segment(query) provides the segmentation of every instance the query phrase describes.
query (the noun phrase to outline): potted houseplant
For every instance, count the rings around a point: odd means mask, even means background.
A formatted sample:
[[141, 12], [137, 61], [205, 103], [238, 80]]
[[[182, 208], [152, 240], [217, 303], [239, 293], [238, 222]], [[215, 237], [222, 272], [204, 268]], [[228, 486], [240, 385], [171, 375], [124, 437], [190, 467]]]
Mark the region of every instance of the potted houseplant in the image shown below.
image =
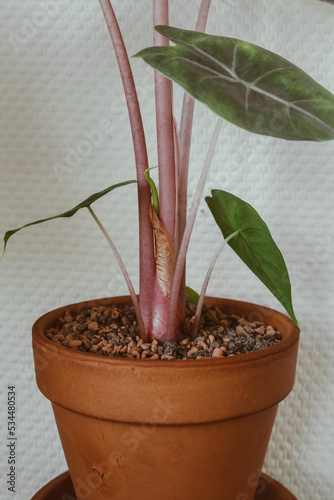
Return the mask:
[[[109, 305], [110, 300], [70, 306], [52, 312], [39, 320], [34, 327], [35, 359], [38, 383], [43, 393], [52, 400], [77, 496], [91, 498], [153, 498], [154, 492], [163, 498], [191, 498], [216, 497], [223, 488], [225, 498], [253, 498], [278, 402], [292, 389], [299, 331], [292, 321], [266, 308], [226, 301], [221, 304], [227, 314], [244, 314], [250, 323], [263, 319], [282, 331], [283, 341], [267, 349], [228, 359], [177, 361], [163, 364], [159, 361], [99, 357], [57, 346], [45, 337], [44, 332], [50, 329], [58, 316], [68, 317], [68, 325], [91, 305]], [[92, 203], [112, 190], [134, 181], [120, 183], [93, 195], [77, 206], [55, 217], [70, 217], [82, 208], [87, 208], [105, 234], [122, 268], [136, 314], [136, 333], [146, 345], [152, 341], [163, 345], [183, 342], [185, 336], [198, 337], [200, 316], [207, 285], [218, 252], [214, 257], [199, 296], [188, 290], [190, 300], [198, 304], [189, 320], [185, 320], [186, 292], [184, 272], [186, 252], [208, 169], [221, 124], [219, 120], [190, 212], [187, 219], [187, 176], [193, 101], [186, 96], [180, 134], [173, 119], [170, 81], [156, 74], [156, 90], [159, 163], [159, 196], [150, 177], [141, 119], [128, 59], [110, 2], [101, 0], [101, 5], [115, 46], [130, 113], [136, 157], [140, 234], [140, 291], [138, 299], [117, 250], [91, 207]], [[157, 44], [171, 40], [176, 46], [143, 50], [139, 55], [154, 67], [182, 85], [192, 95], [232, 122], [253, 132], [293, 140], [328, 140], [334, 138], [333, 121], [334, 97], [292, 64], [263, 49], [239, 40], [208, 36], [167, 26], [167, 2], [154, 1]], [[282, 256], [260, 216], [244, 201], [222, 190], [214, 190], [207, 203], [224, 237], [223, 245], [228, 243], [282, 303], [295, 323], [289, 278]], [[202, 0], [197, 30], [203, 32], [210, 2]], [[205, 479], [198, 481], [199, 470], [194, 465], [205, 452]], [[141, 436], [133, 442], [131, 431], [137, 424]], [[255, 427], [263, 430], [251, 440], [246, 439]], [[257, 452], [247, 465], [244, 460], [252, 448]], [[97, 434], [92, 426], [98, 416], [102, 419]], [[149, 480], [149, 474], [162, 473], [156, 483]], [[217, 480], [214, 464], [224, 471]], [[218, 437], [214, 450], [208, 435]], [[139, 476], [132, 483], [129, 479], [139, 468]], [[139, 387], [143, 396], [130, 404], [138, 392]], [[6, 233], [5, 242], [15, 233], [17, 229]], [[224, 350], [216, 346], [210, 350], [220, 349], [219, 357], [224, 358]], [[130, 299], [116, 298], [116, 304], [124, 303]], [[233, 468], [225, 471], [233, 455]], [[213, 473], [210, 491], [207, 477]], [[226, 383], [233, 380], [230, 394]], [[69, 424], [70, 428], [60, 428], [62, 422]], [[233, 425], [237, 422], [242, 424], [238, 431]], [[254, 386], [261, 389], [255, 398]], [[220, 451], [225, 448], [229, 451], [224, 457]], [[224, 402], [216, 396], [225, 393]], [[192, 481], [196, 491], [188, 490]], [[276, 388], [278, 377], [283, 385]], [[201, 397], [201, 405], [196, 398], [198, 393]], [[266, 373], [269, 366], [272, 379]], [[232, 435], [228, 445], [226, 435]], [[209, 303], [219, 305], [212, 298]]]

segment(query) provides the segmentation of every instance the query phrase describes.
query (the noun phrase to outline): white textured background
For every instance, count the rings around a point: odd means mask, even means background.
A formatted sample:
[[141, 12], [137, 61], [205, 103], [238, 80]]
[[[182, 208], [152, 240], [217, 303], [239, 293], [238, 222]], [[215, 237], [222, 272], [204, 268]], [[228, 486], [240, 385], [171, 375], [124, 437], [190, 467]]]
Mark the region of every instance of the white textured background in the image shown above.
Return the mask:
[[[24, 0], [11, 0], [0, 4], [0, 215], [0, 234], [38, 218], [50, 216], [70, 208], [94, 192], [114, 183], [134, 177], [133, 156], [119, 75], [110, 41], [97, 0]], [[217, 187], [229, 190], [252, 204], [266, 221], [285, 257], [292, 279], [295, 310], [302, 327], [298, 374], [294, 391], [281, 406], [266, 463], [266, 470], [286, 485], [301, 500], [329, 500], [333, 498], [334, 418], [334, 341], [332, 312], [334, 293], [334, 232], [333, 219], [334, 197], [334, 143], [291, 143], [252, 135], [225, 122], [206, 189]], [[27, 500], [44, 484], [66, 468], [49, 403], [40, 394], [35, 386], [31, 347], [31, 325], [42, 313], [66, 303], [127, 292], [114, 259], [88, 212], [79, 213], [72, 219], [55, 221], [23, 231], [9, 242], [7, 255], [0, 268], [1, 384], [1, 472], [0, 497]], [[207, 31], [233, 36], [259, 44], [288, 58], [334, 92], [334, 6], [314, 0], [214, 0]], [[128, 186], [99, 201], [95, 209], [117, 244], [135, 284], [137, 285], [137, 236], [135, 186]], [[209, 288], [209, 294], [250, 300], [278, 308], [281, 307], [227, 248], [218, 263], [216, 274]], [[203, 202], [191, 245], [188, 263], [188, 284], [198, 290], [213, 250], [220, 242], [220, 233]], [[150, 0], [115, 0], [114, 4], [130, 54], [152, 44]], [[6, 492], [6, 390], [9, 383], [17, 387], [18, 463], [17, 494]], [[156, 164], [152, 83], [152, 71], [136, 58], [133, 62], [148, 138], [150, 165]], [[193, 191], [215, 121], [213, 114], [197, 104], [195, 139], [192, 151], [190, 191]], [[171, 24], [193, 29], [198, 1], [171, 0]], [[87, 135], [102, 126], [104, 131], [97, 145], [87, 146]]]

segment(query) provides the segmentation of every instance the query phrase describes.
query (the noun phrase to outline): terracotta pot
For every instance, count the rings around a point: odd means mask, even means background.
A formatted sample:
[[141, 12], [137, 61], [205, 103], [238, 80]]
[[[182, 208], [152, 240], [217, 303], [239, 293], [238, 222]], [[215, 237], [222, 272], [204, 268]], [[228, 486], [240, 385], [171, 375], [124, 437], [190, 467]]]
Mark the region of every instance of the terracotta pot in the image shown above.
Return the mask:
[[208, 298], [207, 302], [218, 305], [227, 313], [243, 314], [251, 320], [261, 319], [281, 330], [283, 341], [263, 350], [230, 358], [164, 361], [158, 360], [135, 360], [105, 357], [71, 350], [54, 344], [44, 336], [44, 331], [68, 308], [74, 315], [93, 305], [104, 305], [129, 301], [129, 297], [117, 297], [76, 304], [57, 309], [41, 317], [33, 327], [33, 344], [37, 383], [42, 393], [51, 401], [74, 488], [78, 499], [152, 500], [253, 500], [256, 490], [277, 409], [278, 403], [288, 395], [294, 383], [299, 331], [292, 321], [282, 314], [267, 308], [243, 302]]

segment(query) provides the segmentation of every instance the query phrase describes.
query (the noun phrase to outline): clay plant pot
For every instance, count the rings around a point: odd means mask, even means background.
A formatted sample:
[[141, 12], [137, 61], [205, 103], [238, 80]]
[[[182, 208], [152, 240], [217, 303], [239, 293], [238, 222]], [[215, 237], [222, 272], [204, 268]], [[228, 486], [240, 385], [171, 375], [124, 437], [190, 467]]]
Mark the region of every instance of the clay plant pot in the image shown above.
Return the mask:
[[60, 308], [44, 315], [33, 325], [33, 345], [37, 383], [42, 393], [51, 401], [77, 499], [104, 500], [152, 500], [253, 500], [255, 495], [278, 405], [290, 392], [294, 383], [299, 335], [299, 330], [292, 321], [282, 314], [267, 308], [248, 303], [222, 299], [207, 298], [207, 302], [218, 306], [226, 313], [242, 314], [250, 320], [261, 320], [273, 325], [281, 332], [283, 340], [267, 349], [229, 358], [163, 361], [159, 360], [136, 360], [99, 356], [57, 346], [45, 337], [44, 331], [51, 326], [57, 317], [69, 309], [73, 316], [92, 306], [129, 302], [129, 296], [80, 303]]

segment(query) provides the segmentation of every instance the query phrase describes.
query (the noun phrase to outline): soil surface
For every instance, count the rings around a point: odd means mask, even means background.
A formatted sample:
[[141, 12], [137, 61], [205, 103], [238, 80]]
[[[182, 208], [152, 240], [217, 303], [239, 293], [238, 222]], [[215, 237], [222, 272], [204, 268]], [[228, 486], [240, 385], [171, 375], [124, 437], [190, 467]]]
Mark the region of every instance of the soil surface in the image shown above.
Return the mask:
[[[240, 316], [224, 314], [218, 307], [208, 307], [203, 310], [199, 330], [196, 338], [186, 337], [178, 343], [169, 341], [160, 346], [157, 340], [145, 343], [137, 334], [137, 321], [132, 304], [120, 305], [115, 304], [109, 307], [97, 306], [84, 311], [73, 317], [68, 310], [63, 316], [59, 317], [54, 326], [46, 331], [45, 335], [55, 343], [70, 348], [99, 355], [137, 359], [160, 359], [164, 360], [185, 359], [196, 359], [234, 356], [268, 347], [280, 341], [281, 337], [280, 333], [272, 327], [258, 321], [250, 322]], [[195, 308], [189, 305], [187, 313], [188, 325], [194, 313]]]

